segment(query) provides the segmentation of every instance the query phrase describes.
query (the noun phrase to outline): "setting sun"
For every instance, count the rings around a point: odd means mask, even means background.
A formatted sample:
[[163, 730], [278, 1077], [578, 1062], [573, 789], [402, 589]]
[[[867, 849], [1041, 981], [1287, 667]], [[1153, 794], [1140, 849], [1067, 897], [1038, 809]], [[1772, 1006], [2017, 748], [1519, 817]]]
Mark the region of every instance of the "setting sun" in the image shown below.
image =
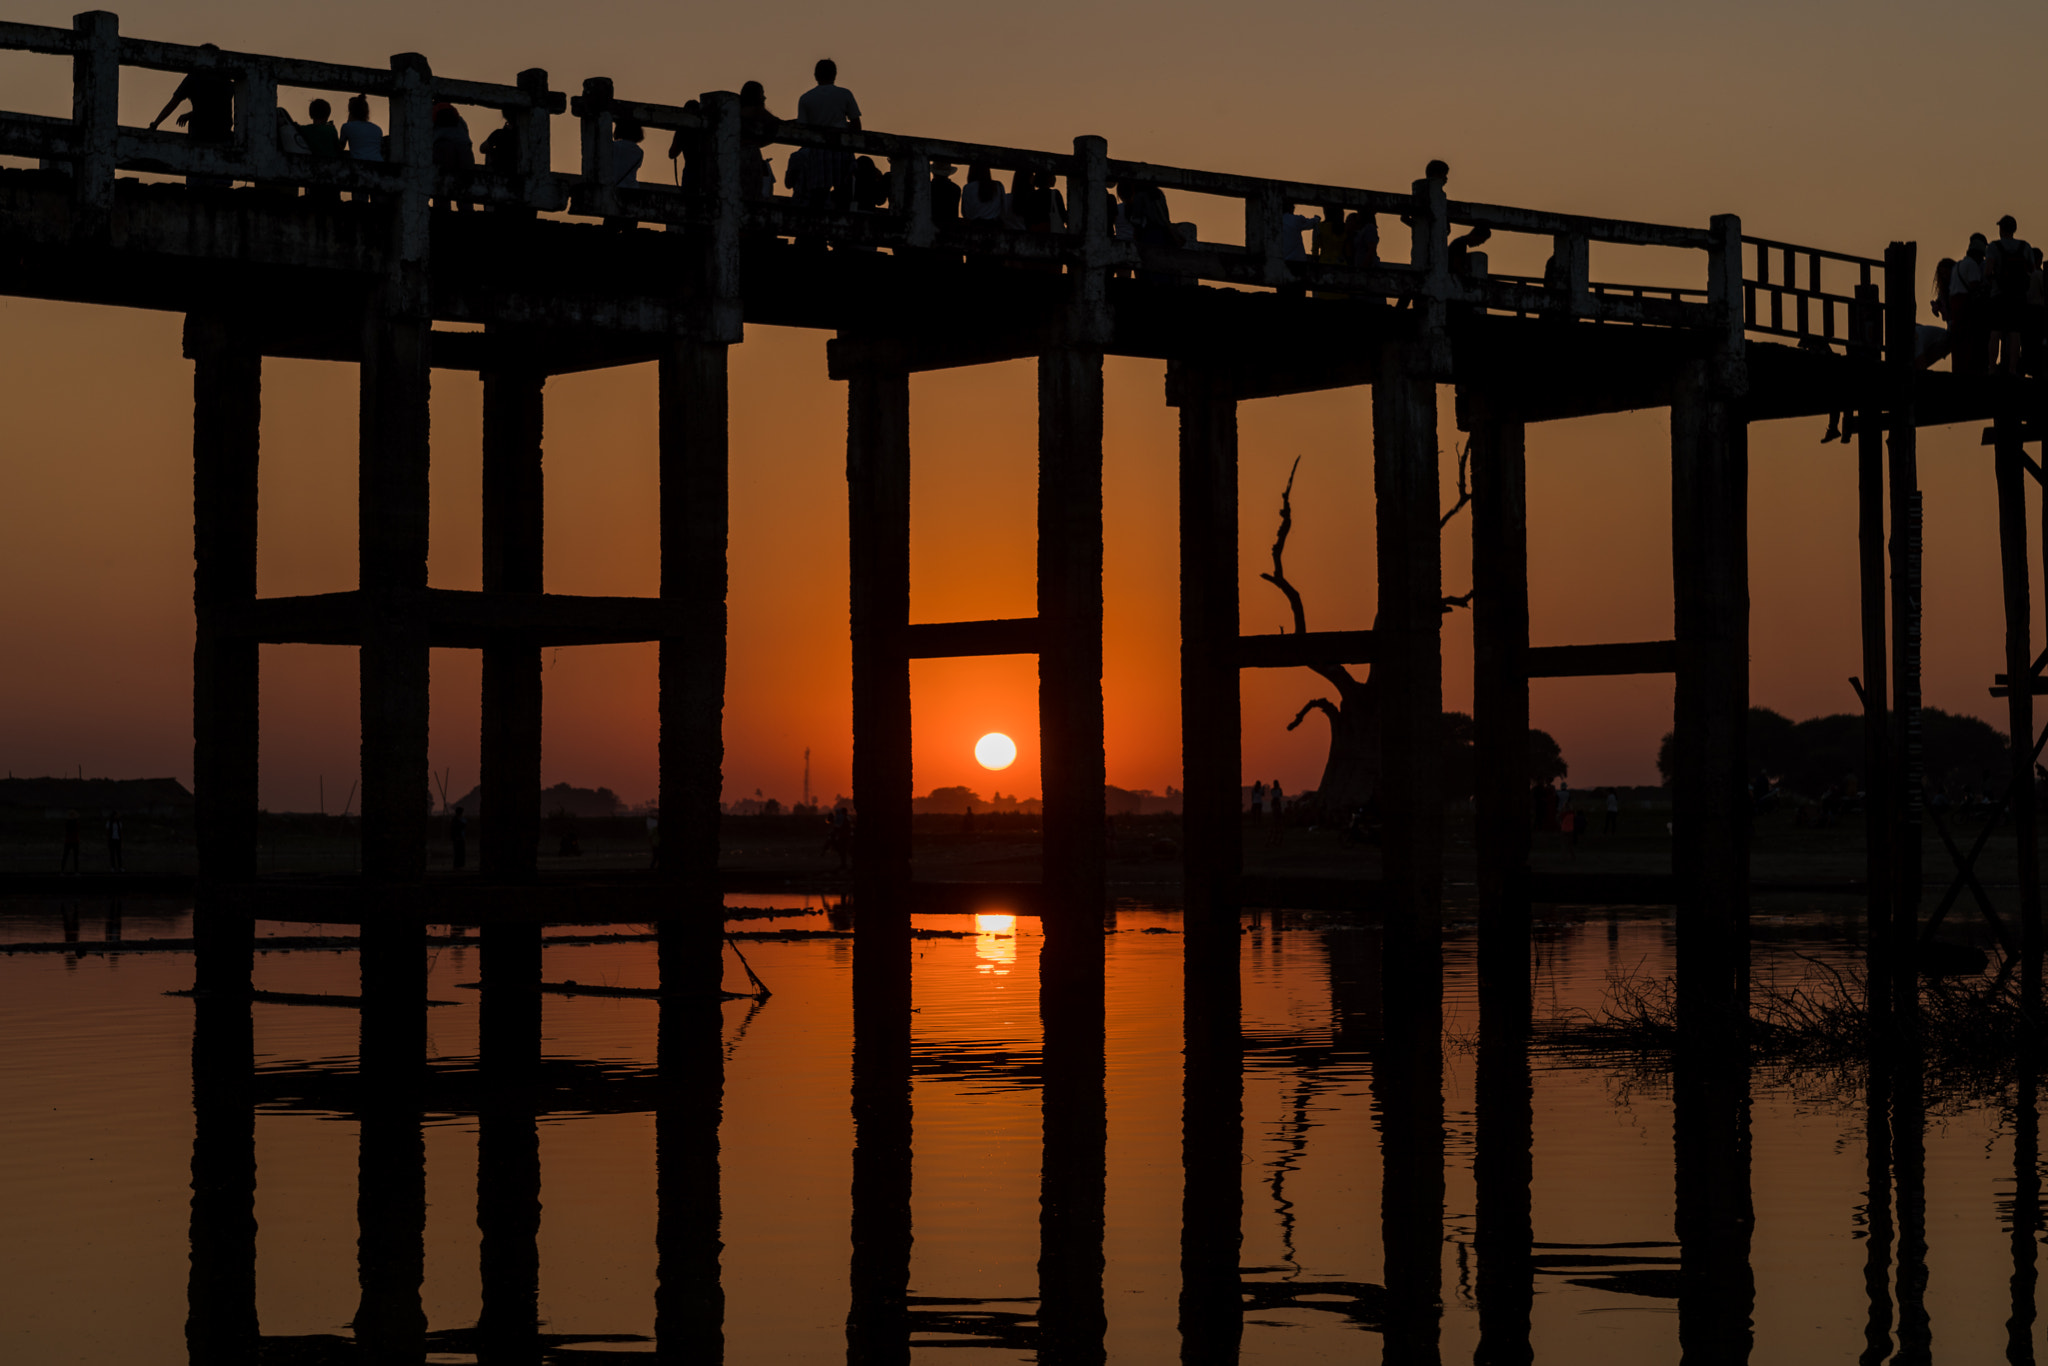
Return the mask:
[[1008, 767], [1016, 760], [1017, 750], [1015, 743], [1006, 735], [998, 732], [983, 735], [975, 745], [975, 757], [983, 767], [992, 770], [1000, 770]]

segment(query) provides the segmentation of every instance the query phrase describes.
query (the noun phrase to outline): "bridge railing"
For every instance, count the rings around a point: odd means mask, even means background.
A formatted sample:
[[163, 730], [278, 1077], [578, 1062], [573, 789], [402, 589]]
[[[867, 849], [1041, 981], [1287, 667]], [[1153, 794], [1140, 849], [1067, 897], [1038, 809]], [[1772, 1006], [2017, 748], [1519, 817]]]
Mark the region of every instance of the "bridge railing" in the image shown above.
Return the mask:
[[[1745, 264], [1743, 283], [1744, 324], [1747, 331], [1797, 340], [1808, 345], [1845, 346], [1852, 352], [1871, 352], [1883, 346], [1881, 302], [1884, 261], [1754, 237], [1744, 236]], [[1824, 288], [1824, 277], [1833, 278], [1848, 270], [1858, 277], [1848, 293]]]
[[[378, 194], [421, 189], [453, 199], [546, 210], [564, 207], [568, 192], [549, 168], [548, 117], [564, 109], [565, 96], [549, 90], [545, 71], [525, 71], [509, 86], [434, 76], [424, 59], [410, 54], [395, 58], [389, 68], [363, 67], [122, 37], [110, 12], [77, 15], [72, 29], [0, 22], [0, 49], [70, 57], [73, 64], [73, 114], [69, 120], [18, 113], [0, 114], [0, 154], [27, 157], [71, 173], [81, 208], [109, 211], [116, 170]], [[216, 143], [182, 133], [125, 126], [117, 119], [122, 68], [172, 72], [217, 71], [233, 84], [232, 137]], [[391, 155], [384, 161], [318, 158], [289, 148], [280, 137], [279, 91], [287, 88], [385, 99]], [[431, 110], [437, 102], [506, 114], [517, 135], [521, 172], [505, 173], [485, 168], [435, 170], [431, 157]]]

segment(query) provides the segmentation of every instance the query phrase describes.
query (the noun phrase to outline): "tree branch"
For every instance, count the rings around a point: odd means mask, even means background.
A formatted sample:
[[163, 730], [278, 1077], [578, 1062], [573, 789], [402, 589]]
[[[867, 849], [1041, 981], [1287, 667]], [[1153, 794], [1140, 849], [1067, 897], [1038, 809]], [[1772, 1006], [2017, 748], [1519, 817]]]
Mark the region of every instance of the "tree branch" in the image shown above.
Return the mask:
[[[1291, 491], [1300, 462], [1298, 455], [1283, 490], [1279, 526], [1272, 552], [1273, 572], [1259, 575], [1284, 593], [1290, 605], [1296, 633], [1307, 633], [1304, 604], [1299, 593], [1286, 578], [1283, 561], [1284, 551], [1292, 526]], [[1356, 683], [1347, 669], [1339, 665], [1310, 665], [1312, 669], [1341, 691]]]
[[1440, 517], [1440, 531], [1446, 528], [1454, 517], [1472, 501], [1469, 486], [1469, 468], [1471, 444], [1469, 438], [1459, 451], [1458, 472], [1458, 498], [1452, 507]]
[[1311, 710], [1323, 710], [1334, 730], [1339, 717], [1339, 709], [1325, 698], [1318, 698], [1310, 701], [1303, 706], [1286, 728], [1290, 732], [1298, 727]]

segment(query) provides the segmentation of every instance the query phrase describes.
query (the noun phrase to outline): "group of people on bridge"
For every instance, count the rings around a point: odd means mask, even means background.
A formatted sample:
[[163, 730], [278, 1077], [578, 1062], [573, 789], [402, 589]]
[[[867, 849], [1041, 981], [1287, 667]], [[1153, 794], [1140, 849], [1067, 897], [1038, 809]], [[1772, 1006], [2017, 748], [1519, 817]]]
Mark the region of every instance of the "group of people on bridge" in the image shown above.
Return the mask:
[[1942, 325], [1921, 327], [1917, 360], [1925, 368], [1947, 355], [1953, 372], [1960, 375], [2037, 375], [2048, 373], [2048, 275], [2043, 268], [2043, 252], [2018, 236], [2018, 221], [2008, 214], [1997, 221], [1997, 238], [1972, 233], [1962, 259], [1944, 258], [1936, 266], [1931, 308]]

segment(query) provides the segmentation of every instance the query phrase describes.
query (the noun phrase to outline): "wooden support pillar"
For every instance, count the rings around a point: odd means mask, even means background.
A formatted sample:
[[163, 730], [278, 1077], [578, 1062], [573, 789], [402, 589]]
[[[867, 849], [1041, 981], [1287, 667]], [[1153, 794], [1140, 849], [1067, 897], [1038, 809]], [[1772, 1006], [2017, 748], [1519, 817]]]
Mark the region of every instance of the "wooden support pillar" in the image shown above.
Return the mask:
[[1389, 348], [1373, 388], [1374, 485], [1378, 518], [1379, 604], [1375, 677], [1382, 689], [1382, 765], [1385, 1046], [1376, 1062], [1375, 1091], [1381, 1096], [1383, 1149], [1382, 1227], [1391, 1311], [1386, 1330], [1389, 1358], [1432, 1354], [1438, 1341], [1441, 1281], [1439, 1258], [1443, 1202], [1442, 997], [1441, 901], [1443, 826], [1441, 767], [1441, 562], [1436, 373], [1423, 346]]
[[1719, 361], [1700, 358], [1681, 367], [1671, 412], [1675, 621], [1678, 656], [1675, 696], [1675, 763], [1673, 779], [1674, 866], [1678, 887], [1678, 968], [1682, 1027], [1719, 1033], [1740, 1031], [1746, 1020], [1748, 854], [1749, 800], [1744, 760], [1748, 700], [1747, 425]]
[[1530, 770], [1529, 614], [1525, 426], [1519, 419], [1476, 397], [1469, 407], [1472, 510], [1476, 844], [1480, 896], [1482, 1012], [1492, 1011], [1500, 1024], [1518, 1033], [1527, 1028], [1529, 1007], [1530, 926], [1526, 879], [1531, 841]]
[[[1858, 417], [1858, 524], [1864, 742], [1863, 782], [1868, 956], [1870, 999], [1875, 1006], [1890, 999], [1882, 984], [1888, 982], [1893, 960], [1890, 901], [1891, 843], [1888, 682], [1889, 670], [1885, 570], [1884, 371], [1874, 362], [1865, 381], [1866, 402]], [[1871, 309], [1865, 326], [1881, 337], [1883, 320], [1875, 311], [1875, 287], [1858, 287], [1859, 311]]]
[[[486, 642], [482, 654], [481, 814], [481, 861], [482, 872], [493, 879], [516, 880], [534, 876], [539, 846], [543, 708], [541, 646], [532, 637], [504, 636]], [[544, 511], [542, 454], [544, 372], [507, 366], [483, 373], [483, 588], [485, 592], [535, 594], [543, 591]]]
[[1920, 657], [1920, 553], [1921, 505], [1917, 477], [1917, 431], [1915, 408], [1916, 245], [1892, 242], [1885, 252], [1886, 369], [1889, 392], [1889, 472], [1892, 672], [1892, 708], [1889, 741], [1888, 799], [1890, 804], [1891, 902], [1894, 947], [1899, 957], [1893, 975], [1894, 1005], [1908, 1008], [1917, 998], [1917, 972], [1912, 950], [1917, 938], [1922, 875], [1922, 777], [1920, 735], [1921, 680]]
[[192, 1364], [256, 1359], [259, 1336], [256, 1290], [256, 1155], [253, 1098], [252, 924], [246, 917], [201, 903], [195, 910], [195, 992], [191, 1057], [193, 1131], [187, 1339]]
[[185, 350], [194, 362], [194, 602], [197, 629], [194, 656], [194, 776], [200, 877], [211, 880], [249, 878], [256, 872], [259, 742], [259, 647], [257, 641], [225, 632], [220, 617], [253, 601], [257, 593], [259, 432], [261, 404], [261, 356], [229, 320], [192, 314], [185, 325]]
[[909, 612], [910, 449], [908, 373], [900, 368], [874, 368], [855, 373], [849, 383], [848, 455], [850, 580], [853, 687], [853, 777], [857, 819], [854, 834], [857, 951], [871, 995], [856, 997], [857, 1012], [871, 999], [881, 1013], [872, 1022], [876, 1028], [908, 1031], [902, 1012], [909, 1006], [909, 905], [912, 775], [911, 699], [908, 662], [903, 643]]
[[2025, 456], [2018, 414], [2004, 414], [1994, 423], [1993, 432], [2004, 611], [2011, 796], [2009, 804], [2014, 833], [2021, 927], [2021, 989], [2023, 1001], [2039, 1002], [2042, 984], [2041, 876], [2036, 816], [2033, 746], [2033, 661], [2025, 488]]
[[1179, 431], [1184, 884], [1188, 915], [1229, 922], [1234, 936], [1242, 871], [1241, 758], [1241, 712], [1239, 659], [1237, 404], [1223, 375], [1193, 371], [1180, 374]]
[[1039, 654], [1045, 952], [1059, 981], [1099, 995], [1106, 882], [1104, 717], [1102, 697], [1103, 551], [1102, 504], [1103, 360], [1101, 351], [1069, 346], [1039, 357], [1039, 486], [1038, 597], [1041, 643]]
[[429, 321], [421, 316], [402, 316], [374, 307], [365, 319], [361, 371], [359, 502], [359, 581], [365, 604], [361, 653], [362, 868], [367, 879], [384, 882], [419, 881], [425, 874], [429, 787], [429, 638], [423, 598], [427, 583], [430, 437]]
[[484, 1085], [478, 1118], [477, 1205], [481, 1302], [477, 1325], [479, 1361], [538, 1362], [542, 1353], [538, 1300], [540, 1279], [541, 1165], [537, 1116], [542, 1017], [542, 925], [536, 920], [506, 920], [490, 922], [483, 930], [479, 1052]]
[[[660, 862], [666, 879], [701, 889], [716, 886], [723, 756], [722, 722], [725, 683], [728, 510], [728, 347], [722, 343], [678, 339], [660, 360], [660, 427], [661, 597], [679, 608], [680, 636], [662, 640], [660, 670]], [[720, 922], [714, 916], [705, 934], [715, 936]]]

